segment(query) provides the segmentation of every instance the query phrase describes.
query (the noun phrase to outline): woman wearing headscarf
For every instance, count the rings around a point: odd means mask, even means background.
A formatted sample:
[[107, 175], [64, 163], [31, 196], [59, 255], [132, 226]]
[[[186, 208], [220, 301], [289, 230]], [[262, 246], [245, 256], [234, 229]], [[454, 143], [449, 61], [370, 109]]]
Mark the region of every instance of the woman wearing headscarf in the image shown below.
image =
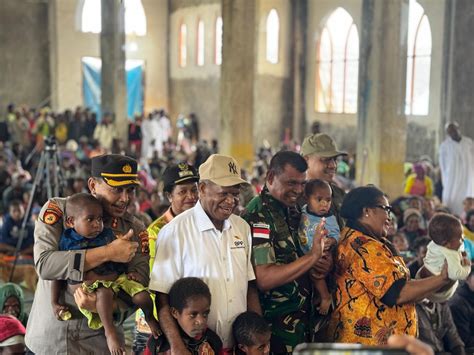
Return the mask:
[[0, 304], [2, 308], [2, 313], [11, 315], [18, 319], [22, 324], [26, 327], [28, 316], [25, 311], [24, 306], [24, 295], [21, 287], [13, 283], [7, 283], [0, 287]]
[[405, 334], [417, 336], [417, 324], [415, 303], [448, 283], [449, 283], [446, 264], [440, 275], [420, 280], [410, 280], [410, 273], [403, 260], [394, 247], [386, 238], [390, 222], [391, 207], [383, 192], [374, 186], [358, 187], [347, 194], [341, 206], [341, 216], [347, 220], [346, 227], [342, 230], [336, 254], [335, 265], [336, 298], [334, 311], [329, 322], [328, 331], [330, 341], [371, 345], [384, 345], [391, 334]]

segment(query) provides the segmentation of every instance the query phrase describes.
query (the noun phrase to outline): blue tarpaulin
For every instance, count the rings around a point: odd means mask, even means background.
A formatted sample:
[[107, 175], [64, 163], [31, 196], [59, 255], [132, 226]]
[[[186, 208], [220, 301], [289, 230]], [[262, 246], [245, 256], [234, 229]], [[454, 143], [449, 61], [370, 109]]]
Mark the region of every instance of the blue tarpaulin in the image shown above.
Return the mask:
[[[101, 59], [92, 57], [82, 57], [83, 88], [84, 105], [96, 113], [99, 121], [101, 117]], [[126, 83], [127, 105], [127, 114], [129, 119], [133, 120], [135, 115], [143, 113], [143, 72], [144, 62], [141, 60], [129, 60], [126, 60]]]

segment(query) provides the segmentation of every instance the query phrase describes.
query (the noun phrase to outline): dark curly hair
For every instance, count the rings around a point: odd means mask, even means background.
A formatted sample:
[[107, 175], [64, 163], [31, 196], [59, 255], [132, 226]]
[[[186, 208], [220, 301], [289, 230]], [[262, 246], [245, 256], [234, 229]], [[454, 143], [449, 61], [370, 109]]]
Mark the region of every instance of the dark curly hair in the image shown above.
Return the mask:
[[169, 292], [169, 306], [175, 308], [180, 314], [187, 305], [189, 299], [200, 296], [205, 297], [211, 302], [211, 294], [208, 286], [201, 279], [194, 277], [186, 277], [176, 281], [172, 286]]
[[308, 165], [305, 159], [300, 155], [295, 152], [291, 151], [278, 151], [272, 158], [270, 162], [269, 168], [269, 172], [272, 171], [276, 175], [280, 175], [285, 169], [286, 165], [290, 165], [298, 171], [303, 173], [308, 169]]
[[358, 187], [350, 191], [345, 197], [341, 206], [340, 215], [344, 218], [351, 221], [357, 221], [363, 214], [363, 209], [370, 207], [375, 207], [380, 199], [386, 195], [379, 189], [372, 185], [366, 186]]
[[319, 179], [312, 179], [306, 182], [304, 192], [306, 197], [308, 197], [314, 193], [317, 189], [326, 188], [328, 188], [332, 195], [332, 189], [329, 183], [323, 180]]
[[239, 344], [249, 346], [255, 345], [254, 334], [266, 334], [272, 331], [269, 326], [263, 317], [255, 312], [247, 311], [248, 312], [241, 313], [235, 320], [232, 326], [232, 331], [236, 344]]
[[452, 235], [449, 231], [457, 226], [461, 229], [461, 224], [459, 219], [451, 214], [443, 213], [435, 213], [431, 219], [428, 226], [428, 234], [431, 239], [437, 244], [442, 246], [449, 242], [449, 240]]

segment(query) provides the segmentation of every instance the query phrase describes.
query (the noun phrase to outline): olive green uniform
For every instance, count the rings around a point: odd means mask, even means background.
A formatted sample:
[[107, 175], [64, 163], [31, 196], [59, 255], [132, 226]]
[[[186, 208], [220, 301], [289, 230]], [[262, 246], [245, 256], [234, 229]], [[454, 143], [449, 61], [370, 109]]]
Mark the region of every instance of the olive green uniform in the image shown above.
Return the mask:
[[330, 214], [331, 214], [335, 215], [338, 222], [338, 224], [341, 230], [345, 226], [345, 222], [344, 220], [340, 215], [340, 211], [342, 204], [344, 198], [346, 194], [345, 191], [333, 183], [330, 183], [330, 184], [332, 191]]

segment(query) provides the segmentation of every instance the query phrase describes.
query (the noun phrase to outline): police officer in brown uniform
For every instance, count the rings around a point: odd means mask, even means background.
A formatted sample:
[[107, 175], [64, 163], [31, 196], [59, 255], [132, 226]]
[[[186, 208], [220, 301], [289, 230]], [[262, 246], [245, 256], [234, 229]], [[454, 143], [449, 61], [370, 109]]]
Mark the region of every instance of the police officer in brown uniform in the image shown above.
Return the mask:
[[[111, 228], [117, 237], [113, 242], [105, 246], [87, 250], [58, 251], [58, 243], [65, 224], [67, 213], [65, 209], [66, 198], [51, 198], [42, 208], [35, 226], [34, 262], [39, 279], [27, 327], [26, 344], [31, 351], [37, 354], [105, 354], [109, 352], [103, 329], [93, 330], [88, 327], [87, 320], [80, 312], [77, 305], [90, 310], [95, 311], [95, 294], [85, 294], [80, 287], [73, 296], [65, 289], [63, 297], [72, 314], [72, 319], [65, 321], [56, 320], [51, 305], [51, 284], [49, 280], [61, 279], [81, 282], [85, 272], [107, 261], [122, 262], [128, 263], [128, 271], [138, 272], [147, 286], [149, 279], [148, 250], [148, 235], [142, 222], [125, 211], [139, 184], [137, 177], [137, 162], [129, 157], [111, 154], [99, 156], [92, 159], [92, 173], [88, 181], [88, 186], [92, 194], [101, 201], [104, 209], [104, 226]], [[116, 312], [117, 321], [121, 322], [134, 310], [122, 302], [120, 310]], [[119, 327], [119, 333], [123, 337], [122, 327]]]

